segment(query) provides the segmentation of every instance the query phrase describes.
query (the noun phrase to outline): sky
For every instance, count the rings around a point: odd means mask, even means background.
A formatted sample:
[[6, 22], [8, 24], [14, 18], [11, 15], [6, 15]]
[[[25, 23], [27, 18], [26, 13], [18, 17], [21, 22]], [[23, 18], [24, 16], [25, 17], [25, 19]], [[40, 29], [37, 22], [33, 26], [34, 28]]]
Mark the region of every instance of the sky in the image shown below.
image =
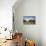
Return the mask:
[[28, 19], [35, 20], [35, 16], [23, 16], [23, 19], [27, 19], [30, 20]]

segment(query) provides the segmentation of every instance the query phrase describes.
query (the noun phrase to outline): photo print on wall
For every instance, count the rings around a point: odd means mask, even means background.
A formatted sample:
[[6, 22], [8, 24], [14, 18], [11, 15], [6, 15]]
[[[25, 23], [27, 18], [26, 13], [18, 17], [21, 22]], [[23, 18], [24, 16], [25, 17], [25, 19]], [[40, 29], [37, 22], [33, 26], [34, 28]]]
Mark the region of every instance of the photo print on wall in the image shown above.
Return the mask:
[[36, 24], [36, 17], [34, 16], [23, 16], [23, 23], [28, 25], [32, 24]]

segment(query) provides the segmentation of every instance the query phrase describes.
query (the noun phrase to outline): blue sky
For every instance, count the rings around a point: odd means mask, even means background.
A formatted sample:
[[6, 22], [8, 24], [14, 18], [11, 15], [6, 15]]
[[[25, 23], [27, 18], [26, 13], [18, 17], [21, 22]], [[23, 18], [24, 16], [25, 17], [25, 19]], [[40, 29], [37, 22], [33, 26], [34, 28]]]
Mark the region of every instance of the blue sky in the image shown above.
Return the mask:
[[31, 19], [35, 20], [35, 16], [23, 16], [23, 19]]

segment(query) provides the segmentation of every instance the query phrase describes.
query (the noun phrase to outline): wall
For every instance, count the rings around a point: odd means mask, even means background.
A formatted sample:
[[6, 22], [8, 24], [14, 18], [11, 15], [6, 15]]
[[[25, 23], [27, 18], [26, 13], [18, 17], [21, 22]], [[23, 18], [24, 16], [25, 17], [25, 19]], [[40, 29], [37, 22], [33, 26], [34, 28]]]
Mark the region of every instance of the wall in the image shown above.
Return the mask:
[[[24, 0], [21, 3], [19, 3], [19, 5], [17, 5], [17, 8], [16, 5], [13, 6], [14, 7], [13, 12], [14, 12], [14, 19], [15, 19], [15, 22], [14, 23], [15, 23], [15, 27], [18, 30], [18, 32], [22, 32], [24, 37], [25, 38], [31, 39], [35, 41], [36, 44], [36, 46], [41, 46], [41, 0]], [[25, 25], [23, 24], [23, 16], [36, 16], [36, 24], [35, 25]], [[21, 1], [21, 0], [20, 0]], [[18, 4], [18, 3], [17, 4]]]
[[[0, 32], [2, 32], [2, 30], [3, 30], [3, 33], [0, 34], [1, 37], [0, 38], [6, 38], [4, 37], [9, 35], [10, 37], [10, 32], [7, 30], [5, 33], [4, 29], [3, 29], [5, 27], [9, 29], [10, 31], [12, 28], [12, 14], [13, 16], [12, 11], [12, 7], [16, 1], [17, 0], [0, 0]], [[3, 28], [2, 29], [1, 29], [2, 26]], [[8, 38], [9, 38], [9, 37], [8, 36]]]
[[46, 0], [42, 0], [41, 3], [42, 4], [41, 7], [41, 16], [42, 14], [41, 19], [41, 28], [42, 26], [41, 32], [42, 44], [42, 46], [46, 46]]
[[[3, 26], [10, 28], [12, 28], [12, 7], [16, 1], [17, 0], [0, 0], [0, 26], [1, 26], [5, 27]], [[41, 21], [42, 25], [41, 23], [42, 27], [41, 35], [42, 39], [42, 46], [46, 46], [46, 35], [45, 37], [46, 33], [46, 0], [41, 0], [42, 2], [42, 9], [41, 7], [42, 11], [42, 16]], [[24, 28], [22, 26], [21, 30]], [[27, 31], [25, 30], [26, 31], [22, 31], [23, 32]], [[15, 5], [15, 7], [16, 7], [16, 6]], [[23, 17], [22, 16], [22, 18], [23, 18]], [[21, 23], [21, 25], [22, 25], [22, 24]], [[25, 26], [25, 25], [24, 24], [24, 26]], [[26, 26], [27, 26], [27, 25], [26, 24]]]
[[12, 29], [12, 8], [13, 4], [17, 1], [15, 0], [0, 0], [0, 27], [6, 27], [10, 29]]

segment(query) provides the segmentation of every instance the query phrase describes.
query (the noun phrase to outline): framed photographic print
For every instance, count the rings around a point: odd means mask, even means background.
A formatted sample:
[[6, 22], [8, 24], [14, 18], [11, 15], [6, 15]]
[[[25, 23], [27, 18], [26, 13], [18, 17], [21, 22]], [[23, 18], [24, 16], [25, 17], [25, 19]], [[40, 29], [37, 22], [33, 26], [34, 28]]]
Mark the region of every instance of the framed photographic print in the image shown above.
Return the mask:
[[29, 24], [27, 25], [31, 24], [35, 24], [36, 22], [36, 17], [34, 16], [23, 16], [23, 23], [25, 24]]

